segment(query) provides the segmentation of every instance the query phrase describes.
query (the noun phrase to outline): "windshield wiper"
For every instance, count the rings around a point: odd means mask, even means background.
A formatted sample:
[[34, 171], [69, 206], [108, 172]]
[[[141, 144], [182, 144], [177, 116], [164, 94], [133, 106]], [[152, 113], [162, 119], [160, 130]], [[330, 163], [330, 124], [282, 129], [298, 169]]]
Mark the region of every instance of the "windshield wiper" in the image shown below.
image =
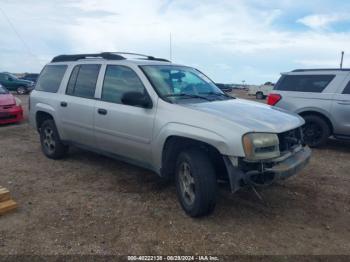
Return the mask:
[[203, 99], [209, 101], [213, 101], [213, 100], [206, 97], [192, 94], [180, 93], [178, 94], [168, 94], [163, 96], [166, 97], [179, 97], [194, 98], [198, 98]]
[[215, 96], [225, 97], [231, 99], [235, 99], [235, 97], [233, 97], [224, 93], [210, 92], [204, 92], [206, 93], [201, 93], [199, 94], [210, 95], [217, 95]]

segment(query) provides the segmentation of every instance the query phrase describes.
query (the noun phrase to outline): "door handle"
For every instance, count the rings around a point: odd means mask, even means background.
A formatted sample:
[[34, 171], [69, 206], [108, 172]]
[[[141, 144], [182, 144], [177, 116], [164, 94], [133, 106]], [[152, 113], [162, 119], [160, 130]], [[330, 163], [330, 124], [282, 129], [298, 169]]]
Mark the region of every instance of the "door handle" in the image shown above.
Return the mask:
[[68, 103], [63, 101], [60, 103], [61, 107], [67, 107], [68, 104], [66, 104]]
[[107, 111], [108, 110], [104, 109], [99, 108], [98, 111], [98, 113], [102, 115], [106, 115], [107, 113]]

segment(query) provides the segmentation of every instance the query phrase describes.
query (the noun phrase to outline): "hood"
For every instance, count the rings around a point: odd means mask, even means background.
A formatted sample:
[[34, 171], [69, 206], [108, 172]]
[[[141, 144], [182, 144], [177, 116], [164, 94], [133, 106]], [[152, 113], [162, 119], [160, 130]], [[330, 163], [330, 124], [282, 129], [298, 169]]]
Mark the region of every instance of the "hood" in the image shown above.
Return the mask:
[[17, 104], [16, 103], [14, 96], [11, 94], [0, 94], [0, 106], [9, 105]]
[[241, 99], [231, 99], [233, 100], [218, 101], [183, 105], [193, 109], [201, 111], [223, 118], [243, 127], [244, 128], [249, 129], [249, 132], [267, 132], [278, 133], [290, 130], [300, 126], [304, 124], [304, 120], [296, 114], [288, 112], [284, 110], [260, 103]]

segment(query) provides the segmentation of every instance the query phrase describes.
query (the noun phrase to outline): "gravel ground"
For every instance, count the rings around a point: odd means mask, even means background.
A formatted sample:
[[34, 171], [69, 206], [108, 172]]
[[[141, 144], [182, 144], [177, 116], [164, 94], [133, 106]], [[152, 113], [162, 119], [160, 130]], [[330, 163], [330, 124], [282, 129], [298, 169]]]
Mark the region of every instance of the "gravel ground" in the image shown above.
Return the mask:
[[[350, 254], [350, 143], [331, 140], [321, 149], [315, 149], [310, 164], [297, 176], [269, 187], [258, 189], [265, 202], [258, 199], [251, 189], [245, 189], [233, 195], [221, 188], [216, 209], [211, 216], [199, 219], [193, 219], [186, 216], [177, 202], [174, 186], [164, 185], [155, 174], [127, 164], [92, 153], [76, 149], [71, 150], [68, 158], [57, 161], [46, 159], [41, 152], [37, 133], [24, 121], [23, 124], [0, 126], [0, 185], [8, 188], [19, 205], [17, 210], [0, 217], [0, 254], [124, 254], [153, 255], [214, 254], [218, 255], [241, 254]], [[27, 96], [21, 96], [25, 106], [27, 100]]]

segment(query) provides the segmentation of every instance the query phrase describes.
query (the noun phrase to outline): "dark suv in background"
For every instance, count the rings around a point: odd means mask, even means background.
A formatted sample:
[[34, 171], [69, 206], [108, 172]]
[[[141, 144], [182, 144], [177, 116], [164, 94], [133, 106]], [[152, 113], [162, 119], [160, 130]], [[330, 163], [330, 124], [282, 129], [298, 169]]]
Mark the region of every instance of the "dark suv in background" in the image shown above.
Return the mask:
[[15, 91], [20, 95], [28, 93], [32, 90], [34, 89], [34, 82], [32, 81], [17, 78], [16, 76], [10, 73], [4, 72], [0, 74], [0, 84], [10, 91]]
[[39, 76], [39, 74], [35, 73], [24, 73], [26, 74], [22, 77], [20, 77], [20, 79], [25, 80], [31, 81], [35, 83], [36, 83]]

